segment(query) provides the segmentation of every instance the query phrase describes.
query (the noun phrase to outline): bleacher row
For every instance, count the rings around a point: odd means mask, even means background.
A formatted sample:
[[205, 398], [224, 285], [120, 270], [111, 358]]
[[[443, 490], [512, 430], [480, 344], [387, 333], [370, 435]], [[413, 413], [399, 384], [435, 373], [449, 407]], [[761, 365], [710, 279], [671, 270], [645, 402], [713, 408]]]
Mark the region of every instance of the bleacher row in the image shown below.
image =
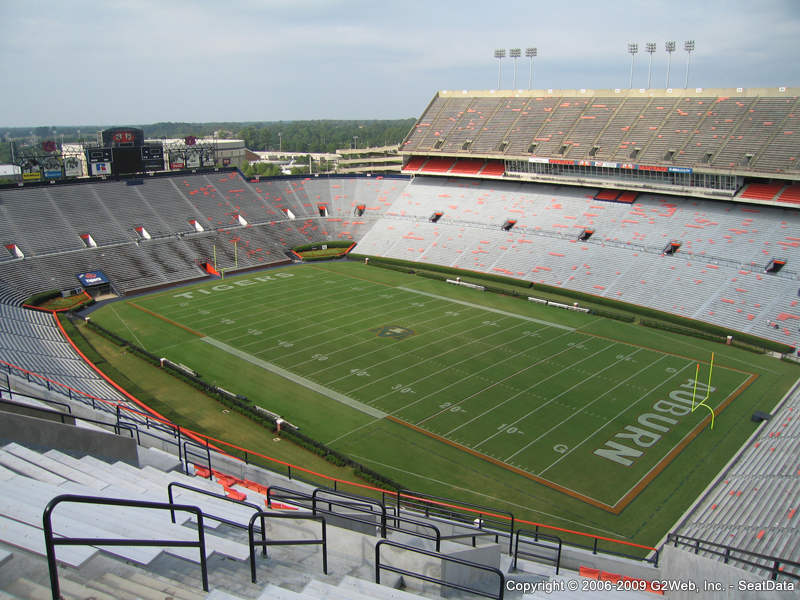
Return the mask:
[[[255, 557], [259, 584], [250, 583], [249, 561], [250, 555], [246, 532], [230, 524], [246, 526], [257, 507], [300, 515], [307, 506], [267, 501], [269, 485], [289, 486], [303, 496], [314, 489], [276, 476], [262, 484], [213, 471], [213, 479], [187, 475], [173, 469], [180, 463], [153, 448], [140, 453], [140, 467], [122, 461], [106, 462], [89, 455], [75, 456], [57, 450], [37, 451], [15, 442], [0, 447], [0, 560], [11, 566], [0, 577], [0, 598], [48, 598], [47, 568], [41, 568], [45, 554], [42, 515], [50, 499], [65, 494], [166, 503], [170, 484], [188, 487], [173, 487], [173, 502], [199, 507], [203, 515], [210, 593], [206, 595], [200, 588], [199, 555], [195, 548], [126, 545], [110, 546], [99, 544], [57, 547], [60, 592], [65, 600], [91, 597], [97, 600], [121, 600], [174, 598], [182, 600], [204, 597], [214, 600], [326, 598], [336, 600], [405, 600], [439, 596], [439, 588], [406, 578], [407, 591], [373, 583], [376, 535], [328, 525], [327, 573], [322, 572], [318, 546], [272, 547], [268, 555]], [[197, 520], [187, 512], [175, 511], [175, 522], [171, 522], [169, 512], [142, 508], [65, 503], [53, 510], [53, 530], [58, 535], [84, 538], [174, 540], [190, 541], [197, 538]], [[509, 577], [527, 581], [551, 581], [563, 583], [580, 579], [578, 573], [553, 574], [552, 565], [519, 561], [517, 574], [510, 574], [511, 556], [500, 556], [500, 566]], [[319, 538], [319, 524], [266, 518], [266, 533], [269, 541]], [[391, 556], [388, 561], [402, 568], [415, 568], [429, 577], [441, 575], [442, 561]], [[644, 591], [553, 593], [555, 598], [648, 598]], [[434, 544], [410, 533], [394, 532], [391, 539], [431, 550]], [[462, 552], [467, 546], [442, 540], [442, 553]], [[396, 586], [399, 580], [384, 573], [384, 580]], [[248, 502], [223, 501], [220, 496]], [[644, 584], [647, 580], [627, 578]]]
[[614, 97], [561, 97], [557, 96], [521, 97], [489, 97], [479, 94], [461, 96], [438, 94], [401, 145], [401, 151], [422, 153], [437, 151], [452, 154], [503, 154], [509, 156], [537, 156], [558, 158], [629, 161], [633, 158], [640, 164], [692, 167], [701, 163], [710, 167], [750, 169], [766, 172], [800, 171], [797, 161], [800, 109], [797, 97]]
[[[714, 201], [640, 194], [632, 204], [596, 201], [596, 190], [560, 186], [423, 178], [417, 177], [359, 243], [358, 252], [414, 261], [426, 262], [503, 275], [576, 290], [646, 306], [765, 337], [800, 347], [800, 281], [797, 276], [800, 254], [800, 214], [794, 209], [766, 208]], [[787, 260], [784, 273], [768, 274], [763, 271], [773, 257]], [[663, 248], [674, 239], [680, 241], [680, 250], [674, 256], [663, 256]], [[588, 227], [595, 231], [587, 242], [578, 242], [578, 234]], [[517, 222], [508, 232], [500, 227], [510, 218]], [[434, 211], [443, 213], [435, 223], [429, 221]]]
[[8, 373], [11, 364], [11, 371], [24, 378], [26, 371], [37, 374], [34, 383], [47, 387], [48, 380], [61, 384], [51, 386], [62, 394], [70, 395], [70, 389], [99, 398], [117, 402], [128, 403], [122, 394], [108, 384], [77, 355], [56, 326], [50, 314], [20, 308], [0, 303], [0, 357], [3, 361], [0, 365], [0, 373]]
[[[204, 276], [197, 263], [212, 261], [215, 254], [222, 268], [247, 268], [286, 260], [285, 250], [300, 244], [337, 239], [357, 239], [392, 202], [406, 182], [397, 179], [313, 178], [248, 182], [234, 172], [147, 179], [138, 186], [116, 181], [25, 189], [0, 190], [0, 239], [5, 245], [14, 244], [26, 258], [14, 258], [10, 251], [0, 257], [0, 298], [17, 304], [44, 285], [49, 289], [69, 289], [77, 286], [76, 273], [103, 269], [120, 294]], [[98, 247], [87, 247], [80, 235], [89, 233]], [[152, 239], [146, 239], [136, 230], [143, 228]]]
[[797, 451], [800, 444], [800, 391], [795, 390], [767, 422], [763, 423], [754, 436], [720, 478], [707, 492], [698, 506], [693, 510], [676, 531], [680, 534], [761, 554], [776, 556], [800, 556], [800, 537], [798, 533], [798, 520], [800, 516], [800, 456]]

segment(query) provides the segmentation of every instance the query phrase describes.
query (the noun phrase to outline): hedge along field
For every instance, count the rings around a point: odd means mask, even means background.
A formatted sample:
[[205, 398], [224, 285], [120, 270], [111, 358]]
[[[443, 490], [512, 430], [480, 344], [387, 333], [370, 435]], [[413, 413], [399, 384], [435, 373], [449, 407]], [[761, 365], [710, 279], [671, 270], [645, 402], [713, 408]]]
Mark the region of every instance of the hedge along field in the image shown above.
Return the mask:
[[[92, 315], [93, 320], [156, 354], [189, 365], [210, 382], [244, 396], [299, 426], [303, 433], [338, 450], [374, 470], [413, 489], [498, 507], [534, 521], [647, 543], [657, 541], [756, 426], [748, 421], [754, 409], [769, 411], [798, 375], [796, 366], [714, 342], [534, 304], [515, 297], [487, 293], [357, 263], [342, 261], [284, 268], [182, 288], [108, 305]], [[712, 390], [707, 403], [720, 411], [713, 430], [703, 423], [709, 410], [687, 411], [692, 396], [687, 389], [700, 362], [699, 397], [703, 398], [711, 353], [716, 352]]]

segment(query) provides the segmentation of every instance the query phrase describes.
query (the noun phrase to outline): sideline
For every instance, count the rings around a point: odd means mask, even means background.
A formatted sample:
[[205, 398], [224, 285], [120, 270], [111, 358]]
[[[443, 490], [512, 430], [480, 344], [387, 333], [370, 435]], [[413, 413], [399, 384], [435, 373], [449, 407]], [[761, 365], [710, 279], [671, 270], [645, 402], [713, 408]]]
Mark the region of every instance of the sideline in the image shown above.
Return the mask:
[[551, 327], [574, 332], [577, 328], [570, 327], [555, 323], [530, 317], [485, 306], [464, 301], [453, 299], [448, 297], [404, 287], [397, 287], [397, 289], [434, 298], [440, 300], [458, 304], [506, 316], [533, 322]]
[[371, 416], [379, 419], [386, 417], [386, 413], [312, 381], [282, 368], [237, 349], [211, 337], [200, 338], [202, 342], [206, 343], [248, 362], [256, 366], [271, 372], [302, 386]]

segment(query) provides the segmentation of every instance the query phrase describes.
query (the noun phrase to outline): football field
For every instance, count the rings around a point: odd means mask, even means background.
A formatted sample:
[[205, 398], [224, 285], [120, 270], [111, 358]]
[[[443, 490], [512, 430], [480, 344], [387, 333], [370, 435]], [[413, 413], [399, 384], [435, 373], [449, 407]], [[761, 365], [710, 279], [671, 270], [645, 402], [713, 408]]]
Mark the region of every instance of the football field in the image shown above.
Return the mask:
[[[377, 454], [370, 431], [389, 421], [444, 448], [479, 458], [488, 466], [532, 480], [609, 512], [619, 513], [680, 453], [698, 436], [712, 435], [711, 412], [720, 413], [755, 381], [757, 375], [744, 364], [716, 363], [712, 369], [710, 352], [697, 357], [649, 346], [646, 330], [638, 341], [592, 331], [599, 317], [543, 307], [519, 299], [499, 307], [486, 300], [492, 294], [398, 274], [370, 277], [379, 268], [350, 264], [282, 268], [176, 289], [109, 305], [91, 318], [161, 356], [184, 362], [201, 373], [214, 368], [197, 362], [210, 359], [241, 366], [219, 385], [238, 393], [246, 388], [249, 399], [303, 426], [304, 432], [329, 445], [368, 456]], [[276, 399], [268, 386], [253, 394], [258, 371], [276, 375], [325, 399], [311, 406]], [[410, 469], [399, 452], [395, 459], [397, 468]]]

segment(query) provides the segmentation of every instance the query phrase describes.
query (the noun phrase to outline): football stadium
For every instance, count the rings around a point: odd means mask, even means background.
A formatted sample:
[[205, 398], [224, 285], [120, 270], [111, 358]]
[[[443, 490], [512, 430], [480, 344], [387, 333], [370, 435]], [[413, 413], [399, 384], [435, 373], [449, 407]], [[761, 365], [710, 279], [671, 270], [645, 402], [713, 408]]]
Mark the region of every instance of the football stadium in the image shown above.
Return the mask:
[[800, 275], [800, 88], [437, 91], [400, 145], [401, 172], [249, 177], [198, 149], [196, 159], [166, 170], [163, 148], [147, 143], [139, 128], [111, 128], [81, 154], [87, 174], [72, 171], [57, 147], [47, 149], [51, 167], [24, 171], [20, 182], [0, 186], [0, 407], [0, 598], [232, 598], [593, 597], [794, 597], [800, 583]]

